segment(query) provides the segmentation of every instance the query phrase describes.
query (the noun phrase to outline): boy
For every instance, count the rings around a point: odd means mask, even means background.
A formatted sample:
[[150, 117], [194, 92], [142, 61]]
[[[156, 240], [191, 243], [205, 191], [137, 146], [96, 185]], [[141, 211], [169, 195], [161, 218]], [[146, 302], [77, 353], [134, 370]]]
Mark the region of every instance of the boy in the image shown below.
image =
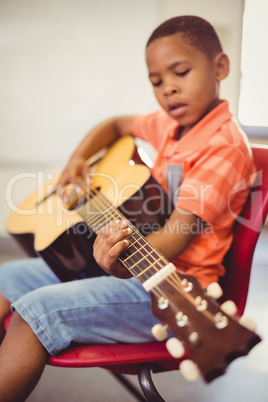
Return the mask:
[[[203, 19], [191, 16], [182, 16], [166, 21], [153, 32], [146, 46], [146, 60], [150, 79], [157, 99], [162, 109], [149, 115], [120, 117], [109, 119], [92, 130], [84, 139], [72, 156], [58, 183], [62, 186], [70, 182], [78, 184], [83, 180], [87, 180], [88, 169], [84, 161], [103, 147], [113, 142], [116, 138], [130, 133], [149, 141], [158, 153], [151, 173], [165, 190], [175, 186], [176, 205], [167, 223], [159, 230], [148, 235], [146, 239], [180, 270], [196, 276], [204, 287], [224, 274], [222, 260], [232, 241], [232, 226], [236, 216], [241, 211], [249, 191], [250, 176], [255, 171], [248, 143], [231, 118], [227, 102], [219, 99], [219, 83], [229, 74], [229, 59], [223, 52], [219, 40], [213, 28]], [[0, 349], [0, 401], [22, 401], [28, 396], [38, 381], [49, 356], [57, 353], [68, 346], [72, 341], [83, 343], [144, 342], [153, 340], [150, 330], [157, 320], [150, 311], [150, 298], [142, 286], [118, 261], [118, 257], [128, 244], [127, 238], [130, 232], [127, 221], [116, 221], [105, 227], [94, 242], [94, 256], [98, 264], [111, 275], [62, 283], [41, 259], [17, 261], [6, 264], [0, 271], [0, 316], [2, 320], [9, 312], [11, 303], [14, 312], [11, 323]], [[248, 187], [236, 193], [232, 189], [245, 179]], [[206, 223], [210, 230], [197, 232], [201, 220]]]

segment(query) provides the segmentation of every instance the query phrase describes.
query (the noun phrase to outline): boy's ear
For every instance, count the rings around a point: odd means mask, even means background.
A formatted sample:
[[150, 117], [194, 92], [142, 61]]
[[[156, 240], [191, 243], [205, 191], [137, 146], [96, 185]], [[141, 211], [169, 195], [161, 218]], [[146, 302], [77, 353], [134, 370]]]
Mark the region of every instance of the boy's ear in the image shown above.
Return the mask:
[[228, 76], [229, 72], [229, 59], [227, 55], [225, 53], [221, 52], [215, 58], [216, 77], [217, 81], [219, 82]]

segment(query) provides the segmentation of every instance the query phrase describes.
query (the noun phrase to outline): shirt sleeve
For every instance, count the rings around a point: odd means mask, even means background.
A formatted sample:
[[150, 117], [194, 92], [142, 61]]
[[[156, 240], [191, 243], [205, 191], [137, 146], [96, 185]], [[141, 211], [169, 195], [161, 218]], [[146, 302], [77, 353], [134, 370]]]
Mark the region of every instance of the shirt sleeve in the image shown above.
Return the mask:
[[249, 191], [250, 185], [250, 174], [254, 172], [253, 163], [248, 154], [248, 157], [231, 145], [223, 145], [221, 146], [213, 147], [197, 161], [194, 165], [184, 176], [179, 192], [177, 200], [177, 206], [193, 213], [201, 218], [208, 223], [213, 223], [218, 216], [229, 211], [235, 215], [239, 214], [241, 210]]
[[132, 132], [135, 137], [138, 137], [152, 144], [155, 149], [159, 149], [164, 139], [163, 136], [164, 129], [166, 125], [166, 117], [163, 111], [160, 110], [155, 112], [148, 114], [137, 115], [134, 119], [132, 126]]

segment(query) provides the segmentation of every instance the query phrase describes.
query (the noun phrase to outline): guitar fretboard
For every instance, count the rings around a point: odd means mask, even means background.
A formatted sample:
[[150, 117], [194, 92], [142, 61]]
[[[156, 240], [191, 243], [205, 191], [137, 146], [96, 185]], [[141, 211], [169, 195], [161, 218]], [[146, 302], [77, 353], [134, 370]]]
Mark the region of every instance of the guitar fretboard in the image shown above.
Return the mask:
[[[131, 235], [128, 238], [130, 244], [126, 250], [120, 255], [119, 259], [124, 266], [142, 283], [168, 264], [168, 262], [145, 238], [135, 227], [135, 225], [129, 224], [133, 231]], [[90, 228], [97, 234], [109, 223], [118, 219], [122, 220], [125, 219], [124, 215], [108, 201], [104, 195], [99, 190], [95, 189], [88, 194], [88, 201], [80, 208], [78, 212]]]

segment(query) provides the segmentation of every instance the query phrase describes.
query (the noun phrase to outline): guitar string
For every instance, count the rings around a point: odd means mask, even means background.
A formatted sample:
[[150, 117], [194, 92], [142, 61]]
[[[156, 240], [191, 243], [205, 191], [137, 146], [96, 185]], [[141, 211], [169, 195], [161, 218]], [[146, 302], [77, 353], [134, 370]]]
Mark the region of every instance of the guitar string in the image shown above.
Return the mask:
[[[102, 194], [92, 191], [91, 197], [95, 202], [97, 199], [98, 203], [97, 210], [103, 212], [107, 207], [105, 206], [109, 205], [107, 200], [106, 199]], [[173, 282], [173, 284], [177, 290], [180, 290], [184, 288], [181, 284], [180, 278], [178, 274], [179, 273], [173, 273], [167, 280], [169, 283]], [[118, 212], [119, 211], [115, 209], [114, 214], [113, 213], [109, 215], [112, 215], [112, 218], [124, 217], [123, 215]], [[157, 286], [156, 292], [158, 292], [159, 293], [161, 289]], [[134, 226], [134, 231], [138, 234], [140, 233], [136, 232], [135, 227]], [[134, 246], [137, 252], [136, 243]], [[161, 295], [164, 296], [164, 295], [161, 290]], [[102, 196], [102, 200], [101, 201], [100, 196]], [[92, 195], [94, 195], [94, 198], [92, 198]], [[148, 278], [148, 276], [146, 273], [146, 277]], [[150, 261], [147, 262], [150, 263]], [[142, 256], [142, 251], [141, 254]]]
[[[106, 197], [97, 190], [90, 189], [90, 193], [88, 193], [88, 202], [90, 202], [97, 207], [95, 211], [99, 213], [100, 219], [110, 217], [110, 221], [117, 219], [125, 219], [124, 215], [110, 204]], [[184, 286], [182, 285], [180, 276], [179, 276], [178, 272], [174, 272], [165, 279], [166, 283], [167, 282], [182, 295], [181, 291], [184, 290]], [[176, 311], [177, 306], [168, 298], [164, 291], [157, 285], [152, 291], [157, 297], [161, 296], [169, 301], [169, 302], [173, 307]], [[183, 291], [183, 297], [189, 301], [192, 305], [196, 306], [195, 300], [193, 296], [189, 293]], [[137, 230], [134, 225], [130, 224], [135, 234], [139, 236], [137, 241], [134, 242], [142, 246], [138, 241], [144, 238]], [[148, 245], [153, 249], [151, 250], [159, 256], [159, 260], [166, 260], [148, 241]], [[201, 313], [211, 316], [209, 318], [214, 321], [212, 317], [215, 317], [206, 310]], [[140, 250], [136, 248], [136, 244], [131, 243], [130, 247], [134, 246], [136, 249], [135, 253]], [[112, 210], [108, 214], [103, 212], [108, 208]], [[106, 218], [104, 225], [102, 223], [101, 227], [105, 226], [107, 222]], [[145, 274], [148, 280], [150, 275]], [[154, 267], [155, 271], [159, 271], [158, 269]], [[88, 223], [91, 224], [89, 218]], [[147, 259], [147, 255], [145, 255], [145, 259]], [[98, 234], [101, 230], [99, 228]], [[98, 222], [98, 218], [95, 222]], [[151, 263], [148, 261], [149, 265]], [[158, 263], [158, 261], [155, 262]]]
[[[137, 253], [140, 253], [143, 257], [145, 260], [147, 256], [147, 254], [143, 255], [142, 251], [144, 247], [145, 246], [147, 246], [147, 244], [144, 245], [140, 243], [140, 240], [142, 240], [142, 238], [139, 233], [140, 232], [137, 232], [135, 227], [131, 224], [132, 230], [133, 230], [132, 237], [130, 234], [130, 238], [134, 239], [134, 242], [132, 241], [129, 247], [130, 249], [131, 247], [135, 249], [135, 253], [133, 253], [126, 258], [125, 261], [127, 263], [126, 259], [127, 260], [131, 260], [132, 256]], [[98, 210], [101, 210], [103, 215], [107, 215], [105, 212], [107, 208], [107, 205], [109, 205], [104, 197], [100, 193], [97, 195], [95, 194], [94, 200], [96, 205], [96, 199], [98, 206]], [[125, 217], [115, 209], [115, 210], [109, 213], [108, 216], [109, 216], [111, 220], [114, 220], [119, 218], [124, 219]], [[159, 260], [163, 259], [164, 258], [159, 255], [158, 254], [158, 259], [157, 261], [155, 257], [154, 266], [157, 264], [159, 265]], [[151, 247], [150, 253], [155, 253], [155, 250]], [[135, 272], [135, 275], [139, 275], [140, 273]], [[148, 279], [148, 275], [145, 275], [147, 279]], [[137, 243], [139, 247], [138, 249], [137, 247]], [[127, 252], [128, 249], [124, 250]], [[139, 265], [143, 265], [142, 263]], [[157, 267], [156, 270], [158, 270]]]
[[[177, 322], [178, 328], [180, 331], [178, 337], [183, 339], [187, 346], [189, 343], [190, 339], [188, 335], [190, 334], [188, 333], [193, 333], [193, 328], [190, 322], [188, 325], [187, 324], [184, 330], [182, 326], [180, 329], [179, 321]], [[113, 218], [115, 219], [122, 218], [122, 216], [119, 212], [113, 211], [109, 211], [108, 216]], [[94, 199], [94, 205], [97, 206], [102, 205], [106, 205], [106, 203], [102, 204], [100, 197], [98, 197], [96, 193]], [[157, 291], [153, 289], [152, 292], [153, 293], [157, 295], [161, 295], [165, 297], [165, 293], [163, 292], [161, 288], [159, 288], [157, 293]], [[174, 332], [176, 335], [176, 329], [173, 329], [176, 327], [172, 328], [171, 328]], [[205, 310], [205, 315], [207, 316], [208, 314], [207, 310]], [[174, 279], [175, 278], [180, 276], [176, 273], [178, 275], [174, 275]], [[204, 311], [203, 311], [198, 313], [203, 313], [204, 315]], [[212, 321], [214, 322], [214, 320], [212, 317]], [[184, 332], [184, 337], [183, 334], [183, 330]], [[206, 318], [211, 318], [209, 317], [208, 317]], [[189, 294], [188, 297], [190, 296]]]
[[[89, 195], [90, 198], [91, 196], [91, 200], [98, 201], [98, 211], [104, 212], [109, 204], [108, 200], [99, 192], [93, 191]], [[111, 211], [113, 212], [109, 214], [112, 218], [117, 219], [118, 217], [123, 218], [125, 217], [116, 209]], [[180, 285], [179, 276], [177, 275], [173, 275], [173, 279], [175, 279], [175, 283], [176, 285]], [[140, 246], [138, 250], [135, 243], [133, 248], [137, 248], [136, 249], [135, 253], [139, 251], [142, 256], [142, 252], [140, 251], [140, 247], [142, 247], [138, 240], [134, 243], [138, 242], [139, 246]], [[160, 260], [164, 258], [159, 254], [157, 252], [157, 251], [152, 248], [152, 252], [156, 252], [157, 255], [158, 254], [159, 259]], [[139, 235], [141, 235], [137, 232], [135, 227], [133, 227], [134, 235], [135, 233]], [[148, 279], [149, 276], [146, 273], [145, 276]], [[144, 259], [148, 259], [146, 255], [145, 254]], [[155, 261], [154, 265], [159, 262]], [[158, 269], [154, 267], [155, 270], [158, 271]], [[94, 198], [92, 198], [92, 195], [94, 195]], [[101, 195], [102, 199], [99, 199]], [[133, 246], [133, 242], [132, 245], [130, 246]], [[137, 276], [137, 273], [133, 273], [136, 274]], [[150, 263], [150, 261], [147, 262]], [[106, 215], [107, 217], [107, 212]]]
[[[107, 203], [105, 198], [104, 196], [102, 200], [100, 200], [100, 197], [96, 197], [98, 196], [94, 197], [94, 201], [98, 200], [98, 211], [100, 210], [103, 212], [106, 208]], [[115, 219], [120, 218], [124, 218], [124, 216], [116, 210], [116, 212], [111, 214], [110, 212], [111, 217]], [[143, 255], [141, 251], [136, 247], [136, 243], [139, 243], [139, 238], [135, 240], [134, 248], [136, 248], [135, 254], [137, 252], [140, 252], [141, 255]], [[137, 272], [132, 272], [134, 270], [131, 270], [132, 274], [136, 275], [137, 277], [138, 273]], [[143, 256], [144, 259], [148, 259], [146, 254], [145, 256]], [[159, 262], [155, 260], [154, 265]], [[146, 278], [148, 278], [148, 276], [149, 275], [145, 274]], [[134, 239], [135, 237], [135, 230], [134, 232]], [[152, 265], [149, 260], [148, 263], [149, 263]], [[152, 267], [156, 270], [158, 270], [154, 267]], [[140, 243], [139, 245], [142, 247], [142, 246]], [[154, 251], [152, 248], [152, 252], [154, 252]], [[130, 246], [133, 246], [133, 242], [132, 245]], [[137, 234], [139, 233], [137, 232], [136, 232]]]
[[[100, 192], [96, 190], [90, 189], [90, 193], [88, 193], [89, 199], [89, 203], [93, 201], [93, 205], [97, 206], [97, 212], [101, 213], [100, 221], [104, 217], [110, 217], [111, 221], [119, 218], [123, 219], [125, 218], [117, 209], [113, 208], [107, 199]], [[136, 230], [135, 226], [131, 224], [131, 226], [133, 231], [133, 235], [138, 235], [138, 240], [135, 239], [135, 243], [131, 243], [129, 247], [134, 247], [135, 253], [139, 252], [148, 263], [152, 264], [149, 260], [148, 262], [147, 254], [143, 255], [139, 248], [143, 248], [143, 245], [139, 243], [139, 240], [143, 240], [143, 236]], [[154, 265], [158, 264], [162, 260], [166, 265], [166, 259], [154, 248], [148, 243], [149, 247], [151, 248], [151, 252], [157, 254], [159, 262], [156, 260], [153, 267], [156, 271], [160, 270]], [[176, 275], [172, 274], [172, 278], [175, 282], [174, 285], [181, 285], [180, 288], [183, 288], [180, 282], [179, 276], [176, 272]], [[107, 206], [112, 208], [109, 214], [105, 213]], [[147, 280], [150, 276], [145, 273], [145, 274]], [[137, 248], [136, 243], [141, 247]], [[133, 274], [138, 275], [137, 272]], [[98, 219], [94, 222], [98, 221]]]
[[[95, 223], [103, 219], [104, 212], [109, 204], [104, 196], [101, 200], [100, 197], [103, 195], [92, 190], [90, 194], [88, 194], [90, 199], [89, 202], [91, 201], [91, 207], [97, 204], [97, 212], [101, 213], [102, 214], [100, 218], [96, 220], [95, 218]], [[114, 218], [110, 220], [112, 220], [120, 218], [122, 219], [126, 218], [116, 209], [111, 211], [113, 213], [109, 212], [109, 214], [110, 218]], [[162, 297], [160, 296], [167, 298], [167, 297], [163, 291], [157, 286], [157, 287], [152, 290], [156, 297]], [[135, 227], [132, 227], [134, 231], [134, 235], [139, 234], [135, 229]], [[135, 244], [134, 246], [138, 252], [138, 250]], [[147, 279], [151, 276], [146, 275]], [[138, 274], [133, 272], [132, 274], [137, 275]], [[176, 275], [175, 279], [179, 279]], [[173, 308], [177, 307], [174, 304]], [[138, 242], [136, 239], [134, 243]], [[170, 305], [171, 304], [171, 300], [169, 300]], [[130, 247], [134, 245], [132, 243]], [[92, 195], [94, 195], [93, 199]], [[153, 248], [152, 251], [154, 251]], [[145, 258], [147, 258], [146, 255]], [[106, 215], [107, 217], [107, 212]]]
[[[173, 272], [166, 280], [170, 284], [174, 286], [172, 287], [179, 291], [184, 290], [184, 288], [181, 283], [181, 279], [178, 272]], [[98, 206], [98, 211], [103, 208], [105, 209], [107, 205], [111, 205], [104, 195], [99, 192], [94, 192], [94, 200], [97, 200]], [[148, 245], [151, 249], [153, 253], [154, 252], [158, 255], [160, 260], [166, 261], [165, 257], [160, 254], [144, 237], [144, 236], [140, 234], [137, 230], [134, 225], [131, 224], [132, 229], [134, 230], [134, 234], [138, 234], [138, 240], [144, 240]], [[125, 219], [125, 216], [112, 206], [114, 214], [112, 214], [112, 218], [118, 219], [118, 217]], [[195, 299], [191, 294], [184, 292], [184, 298], [188, 299], [188, 301], [196, 306]], [[154, 293], [157, 295], [162, 296], [166, 298], [164, 291], [158, 286], [157, 286]], [[203, 313], [207, 315], [210, 314], [208, 318], [213, 319], [213, 315], [206, 311]], [[136, 249], [135, 253], [140, 251], [136, 246], [137, 241], [136, 240], [134, 246]], [[141, 251], [141, 255], [143, 255], [144, 259], [147, 259], [147, 252], [144, 256]], [[143, 246], [138, 241], [138, 245]], [[150, 265], [150, 261], [146, 261], [149, 263]], [[134, 244], [132, 243], [130, 247]], [[174, 304], [174, 308], [176, 307]], [[158, 261], [155, 262], [158, 263]], [[171, 300], [168, 301], [171, 302]]]

